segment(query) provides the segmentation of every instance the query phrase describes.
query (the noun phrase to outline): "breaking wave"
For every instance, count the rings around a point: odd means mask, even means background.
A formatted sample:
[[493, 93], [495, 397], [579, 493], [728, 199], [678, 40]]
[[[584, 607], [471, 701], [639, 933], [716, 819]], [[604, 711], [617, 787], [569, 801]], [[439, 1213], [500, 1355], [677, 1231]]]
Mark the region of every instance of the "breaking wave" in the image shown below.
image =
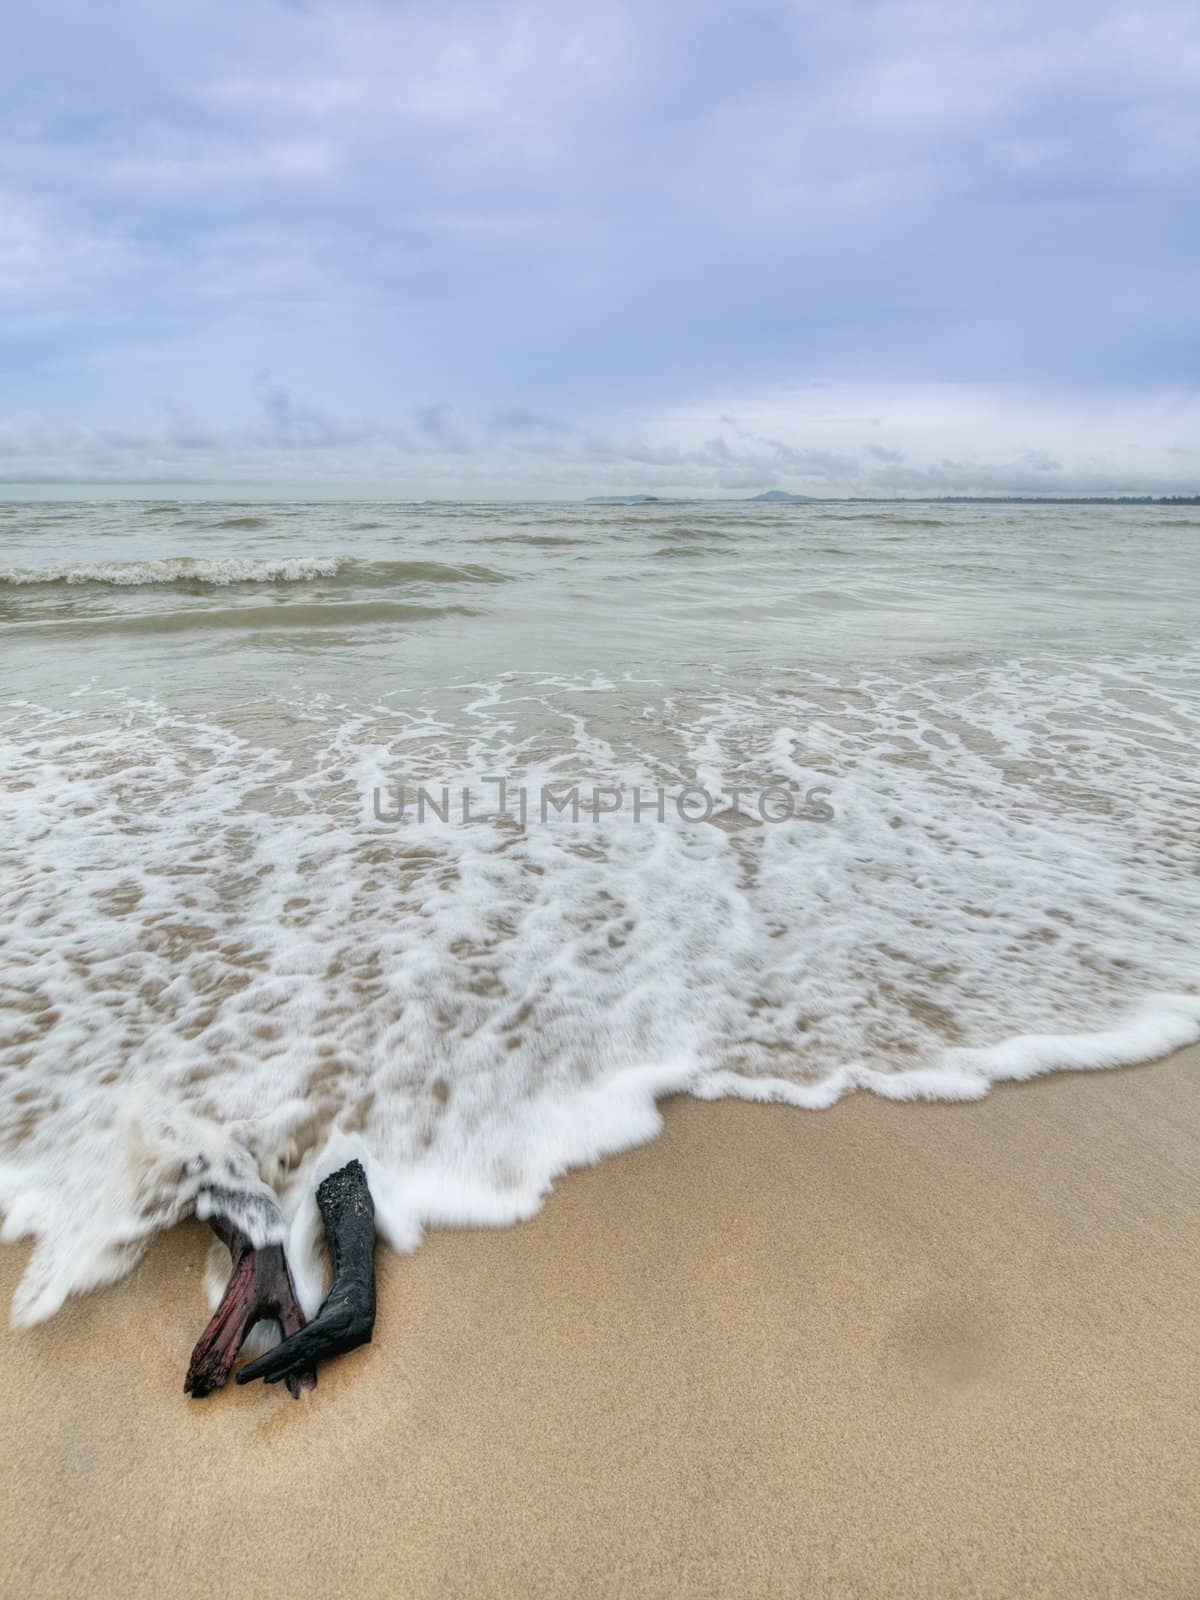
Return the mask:
[[426, 561], [364, 562], [337, 557], [299, 556], [275, 559], [252, 559], [230, 556], [211, 558], [178, 557], [151, 561], [83, 563], [42, 568], [0, 568], [0, 584], [15, 587], [90, 585], [121, 588], [180, 586], [228, 587], [242, 584], [303, 583], [343, 576], [355, 582], [372, 579], [383, 582], [427, 584], [494, 583], [506, 581], [506, 575], [472, 562], [458, 566]]
[[[1199, 569], [1192, 526], [1167, 508], [863, 508], [189, 505], [112, 504], [1, 507], [0, 634], [7, 705], [0, 712], [0, 1197], [6, 1237], [36, 1240], [14, 1311], [26, 1323], [128, 1268], [151, 1234], [226, 1190], [253, 1216], [265, 1185], [280, 1196], [302, 1299], [318, 1299], [316, 1182], [353, 1153], [367, 1165], [382, 1233], [401, 1250], [437, 1223], [501, 1224], [531, 1214], [562, 1170], [655, 1136], [661, 1095], [734, 1096], [818, 1109], [857, 1089], [894, 1099], [976, 1099], [998, 1081], [1148, 1060], [1200, 1033], [1200, 887], [1195, 751], [1200, 747]], [[690, 785], [722, 794], [825, 790], [832, 816], [765, 817], [750, 803], [697, 818], [636, 814], [627, 797]], [[483, 775], [538, 793], [575, 786], [626, 798], [591, 817], [497, 809]], [[475, 792], [470, 813], [394, 814], [396, 783]]]
[[279, 559], [251, 559], [228, 557], [210, 559], [178, 557], [160, 560], [127, 562], [110, 561], [28, 569], [0, 568], [0, 583], [15, 586], [56, 585], [95, 585], [134, 587], [180, 584], [199, 584], [215, 586], [262, 582], [303, 582], [336, 575], [345, 563], [335, 557], [295, 557]]
[[[302, 1298], [319, 1299], [314, 1184], [351, 1153], [366, 1163], [384, 1236], [409, 1250], [429, 1224], [502, 1224], [531, 1214], [561, 1171], [654, 1136], [657, 1097], [677, 1090], [822, 1108], [856, 1088], [896, 1099], [977, 1099], [996, 1081], [1145, 1060], [1198, 1037], [1195, 835], [1187, 826], [1200, 721], [1195, 654], [1188, 661], [1120, 660], [858, 675], [793, 674], [774, 689], [641, 696], [635, 718], [622, 685], [517, 676], [467, 689], [459, 711], [439, 714], [418, 696], [389, 707], [332, 705], [319, 698], [274, 707], [274, 736], [144, 699], [86, 694], [65, 711], [23, 703], [1, 727], [0, 915], [10, 932], [0, 1000], [0, 1194], [8, 1239], [32, 1232], [38, 1241], [14, 1310], [22, 1322], [49, 1316], [68, 1294], [124, 1272], [151, 1233], [194, 1208], [206, 1182], [252, 1195], [265, 1183], [282, 1195]], [[833, 821], [636, 820], [628, 806], [591, 824], [494, 814], [392, 819], [375, 797], [403, 775], [463, 786], [500, 771], [533, 788], [579, 781], [648, 788], [682, 770], [714, 789], [829, 786]]]

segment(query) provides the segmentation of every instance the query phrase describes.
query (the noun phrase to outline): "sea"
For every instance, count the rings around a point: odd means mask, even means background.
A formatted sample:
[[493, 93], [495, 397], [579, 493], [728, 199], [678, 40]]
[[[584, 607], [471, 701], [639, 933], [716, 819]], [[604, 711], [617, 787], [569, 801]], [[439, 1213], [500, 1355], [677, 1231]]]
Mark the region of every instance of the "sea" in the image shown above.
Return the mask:
[[0, 504], [0, 1199], [6, 1237], [36, 1240], [12, 1316], [27, 1324], [129, 1269], [153, 1234], [194, 1210], [214, 1184], [278, 1195], [302, 1300], [321, 1297], [314, 1185], [352, 1155], [364, 1160], [384, 1238], [406, 1251], [438, 1225], [502, 1225], [531, 1216], [562, 1172], [654, 1137], [667, 1094], [774, 1101], [818, 1113], [855, 1090], [898, 1100], [978, 1100], [999, 1081], [1147, 1061], [1200, 1036], [1200, 508], [1153, 505], [870, 503], [420, 504], [145, 500]]

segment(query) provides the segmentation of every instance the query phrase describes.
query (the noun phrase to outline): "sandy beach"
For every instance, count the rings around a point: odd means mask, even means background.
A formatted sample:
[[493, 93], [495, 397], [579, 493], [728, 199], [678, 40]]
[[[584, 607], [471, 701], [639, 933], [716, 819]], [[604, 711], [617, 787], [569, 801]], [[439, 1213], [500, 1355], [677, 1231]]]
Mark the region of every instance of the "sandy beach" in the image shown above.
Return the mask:
[[1200, 404], [1196, 254], [1200, 8], [1169, 0], [959, 6], [381, 0], [99, 5], [12, 7], [0, 104], [0, 1076], [0, 1600], [1200, 1600]]
[[[7, 1593], [15, 1595], [306, 1596], [778, 1595], [837, 1596], [1192, 1596], [1200, 1591], [1200, 1185], [1200, 1050], [1152, 1066], [1002, 1088], [978, 1105], [893, 1105], [859, 1094], [826, 1113], [672, 1100], [660, 1141], [563, 1179], [537, 1219], [507, 1231], [438, 1232], [407, 1259], [380, 1251], [381, 1305], [375, 1345], [323, 1370], [317, 1391], [301, 1403], [260, 1386], [189, 1403], [180, 1391], [189, 1349], [206, 1316], [200, 1285], [210, 1236], [194, 1222], [157, 1241], [136, 1273], [113, 1290], [73, 1302], [47, 1326], [3, 1336], [4, 1442], [0, 1457]], [[7, 1299], [27, 1254], [13, 1246], [0, 1259]]]

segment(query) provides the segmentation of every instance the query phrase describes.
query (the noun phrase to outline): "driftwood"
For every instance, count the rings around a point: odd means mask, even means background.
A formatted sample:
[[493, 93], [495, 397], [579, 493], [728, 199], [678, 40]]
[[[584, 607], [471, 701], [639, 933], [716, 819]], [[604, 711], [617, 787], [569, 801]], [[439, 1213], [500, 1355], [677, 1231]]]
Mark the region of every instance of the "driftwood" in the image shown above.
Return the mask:
[[[286, 1338], [305, 1327], [305, 1318], [297, 1300], [282, 1242], [256, 1248], [244, 1232], [228, 1218], [219, 1214], [210, 1218], [210, 1226], [228, 1247], [232, 1257], [231, 1274], [220, 1305], [195, 1346], [185, 1379], [184, 1392], [201, 1399], [226, 1382], [238, 1353], [251, 1328], [262, 1319], [278, 1320]], [[303, 1388], [312, 1388], [317, 1380], [314, 1367], [298, 1368], [288, 1376], [289, 1391], [297, 1398]]]
[[321, 1182], [316, 1193], [331, 1256], [333, 1275], [330, 1290], [313, 1321], [294, 1330], [285, 1329], [286, 1338], [277, 1346], [239, 1371], [235, 1379], [240, 1385], [261, 1378], [269, 1383], [302, 1381], [317, 1362], [352, 1350], [371, 1341], [376, 1312], [374, 1265], [374, 1208], [363, 1167], [356, 1159]]

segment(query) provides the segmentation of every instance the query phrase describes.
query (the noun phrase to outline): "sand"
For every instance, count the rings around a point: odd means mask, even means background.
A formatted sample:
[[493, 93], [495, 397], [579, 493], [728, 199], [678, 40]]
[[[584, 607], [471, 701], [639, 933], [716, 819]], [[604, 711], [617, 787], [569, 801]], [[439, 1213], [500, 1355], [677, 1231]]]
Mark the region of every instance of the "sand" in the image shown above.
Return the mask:
[[[976, 1106], [894, 1106], [860, 1094], [825, 1113], [673, 1100], [659, 1142], [562, 1180], [539, 1217], [516, 1229], [435, 1233], [411, 1258], [382, 1253], [378, 1342], [324, 1370], [316, 1393], [300, 1403], [258, 1385], [190, 1403], [180, 1392], [187, 1354], [207, 1315], [200, 1284], [210, 1236], [194, 1222], [157, 1241], [136, 1273], [114, 1289], [72, 1303], [48, 1326], [1, 1336], [3, 1586], [13, 1596], [309, 1597], [776, 1596], [1196, 1597], [1200, 1587], [1200, 1050], [1150, 1067], [1004, 1087]], [[27, 1250], [0, 1251], [0, 1291], [10, 1296]]]

